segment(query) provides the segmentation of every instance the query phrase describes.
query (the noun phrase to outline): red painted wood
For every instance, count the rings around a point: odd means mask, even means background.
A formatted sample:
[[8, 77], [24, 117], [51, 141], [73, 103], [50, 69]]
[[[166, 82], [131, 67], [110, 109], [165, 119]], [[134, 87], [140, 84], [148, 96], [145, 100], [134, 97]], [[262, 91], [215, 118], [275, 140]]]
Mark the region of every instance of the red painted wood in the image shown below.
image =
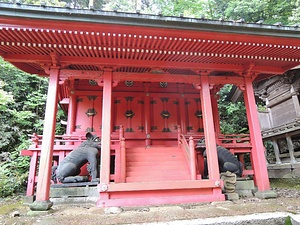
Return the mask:
[[259, 191], [263, 191], [270, 190], [270, 186], [269, 181], [264, 150], [264, 146], [262, 141], [261, 132], [260, 126], [258, 118], [258, 114], [253, 90], [252, 81], [250, 77], [245, 77], [245, 86], [244, 97], [248, 122], [249, 129], [250, 133], [252, 147], [251, 156], [254, 173], [254, 179]]
[[178, 147], [152, 147], [150, 148], [135, 148], [127, 149], [126, 153], [126, 169], [127, 173], [126, 182], [142, 182], [146, 181], [149, 182], [153, 181], [172, 180], [176, 180], [180, 179], [183, 180], [190, 179], [190, 173], [188, 169], [188, 165], [181, 151]]
[[184, 108], [186, 112], [185, 115], [186, 121], [186, 129], [185, 133], [189, 134], [190, 135], [203, 133], [203, 121], [202, 117], [199, 117], [195, 116], [199, 113], [201, 114], [202, 112], [200, 99], [198, 94], [197, 96], [193, 96], [191, 97], [187, 96], [185, 99], [185, 106]]
[[121, 160], [120, 161], [120, 182], [124, 182], [123, 183], [126, 181], [126, 176], [127, 170], [126, 172], [127, 167], [126, 162], [126, 148], [125, 139], [123, 138], [121, 138], [120, 151], [121, 151], [120, 156]]
[[[48, 52], [60, 52], [60, 65], [70, 65], [61, 70], [62, 86], [59, 98], [69, 98], [67, 134], [76, 134], [85, 135], [87, 130], [91, 129], [102, 137], [101, 172], [100, 198], [104, 205], [125, 204], [166, 203], [218, 200], [223, 199], [220, 187], [216, 187], [214, 182], [219, 180], [219, 176], [216, 153], [216, 138], [220, 134], [216, 99], [210, 94], [210, 85], [226, 84], [245, 85], [245, 100], [252, 143], [231, 141], [230, 143], [222, 143], [225, 139], [217, 141], [242, 159], [244, 153], [250, 153], [253, 169], [243, 174], [253, 174], [259, 190], [268, 190], [269, 186], [254, 98], [251, 78], [244, 78], [240, 75], [249, 69], [253, 62], [252, 70], [258, 73], [268, 73], [262, 77], [278, 74], [299, 63], [297, 50], [292, 45], [298, 46], [299, 40], [295, 38], [285, 38], [216, 32], [197, 31], [181, 32], [177, 29], [164, 29], [152, 27], [126, 26], [114, 24], [96, 24], [76, 22], [65, 22], [40, 19], [35, 20], [11, 18], [0, 18], [2, 26], [1, 35], [3, 43], [0, 53], [4, 58], [24, 70], [41, 72], [44, 76], [48, 70], [41, 66], [53, 63], [50, 56], [54, 61], [59, 59]], [[37, 157], [41, 157], [38, 181], [37, 200], [41, 201], [49, 199], [49, 173], [53, 156], [59, 155], [59, 162], [71, 145], [80, 143], [72, 140], [69, 146], [53, 146], [57, 91], [58, 71], [51, 70], [42, 151], [40, 151], [40, 143], [35, 142], [35, 146], [31, 146], [32, 152], [23, 152], [31, 156], [30, 178], [28, 194], [33, 194], [37, 168]], [[199, 177], [197, 173], [203, 173], [203, 155], [198, 155], [197, 171], [191, 175], [188, 166], [188, 162], [178, 150], [169, 146], [178, 146], [178, 133], [191, 134], [195, 141], [203, 136], [203, 127], [207, 145], [210, 180], [194, 185], [182, 181]], [[116, 174], [110, 175], [110, 157], [114, 153], [116, 158]], [[204, 74], [198, 75], [194, 72], [200, 68], [212, 73], [208, 76]], [[117, 131], [121, 124], [128, 131], [119, 137]], [[132, 88], [124, 86], [125, 79], [136, 82]], [[86, 111], [91, 108], [96, 109], [97, 115], [87, 116]], [[58, 36], [61, 45], [68, 44], [72, 47], [56, 48]], [[151, 151], [155, 145], [166, 146], [158, 152]], [[99, 86], [89, 86], [89, 79], [97, 80]], [[132, 150], [132, 147], [147, 145], [152, 148]], [[200, 83], [202, 88], [200, 92], [201, 102], [195, 87]], [[226, 76], [214, 75], [221, 71], [231, 71]], [[161, 88], [158, 82], [168, 82], [168, 88]], [[135, 114], [131, 117], [126, 117], [125, 112], [132, 110]], [[171, 114], [166, 118], [162, 117], [162, 111], [167, 111]], [[32, 43], [41, 43], [47, 47], [34, 47]], [[110, 179], [115, 179], [122, 187], [110, 183]], [[198, 111], [203, 113], [203, 119], [194, 115]], [[124, 141], [118, 142], [121, 136], [126, 137], [126, 150]], [[169, 183], [165, 180], [178, 180], [182, 183]], [[126, 179], [136, 186], [125, 186]], [[160, 180], [155, 185], [149, 184], [152, 180]], [[113, 136], [118, 135], [117, 141], [111, 142]], [[161, 74], [154, 73], [155, 70], [162, 70]], [[113, 65], [113, 70], [107, 69], [103, 69]], [[175, 129], [180, 124], [182, 131]], [[162, 132], [164, 128], [169, 128], [168, 132]], [[262, 60], [256, 57], [269, 57]], [[74, 31], [83, 31], [80, 35]], [[196, 164], [191, 162], [191, 168]], [[168, 97], [168, 101], [161, 100]], [[109, 193], [105, 193], [107, 187]]]
[[113, 183], [109, 184], [107, 192], [117, 192], [146, 191], [150, 191], [169, 190], [167, 191], [176, 190], [181, 191], [183, 194], [185, 189], [192, 191], [198, 190], [198, 191], [202, 189], [206, 192], [210, 192], [212, 188], [219, 188], [221, 187], [216, 187], [215, 182], [211, 180], [206, 179], [204, 180], [188, 180], [166, 181], [158, 181], [141, 183], [135, 182], [137, 183]]
[[29, 196], [33, 196], [35, 191], [35, 179], [37, 171], [38, 155], [38, 153], [36, 152], [32, 152], [32, 156], [31, 156], [29, 172], [28, 177], [27, 188], [26, 195]]
[[111, 120], [112, 98], [112, 72], [110, 69], [106, 69], [103, 74], [104, 78], [103, 87], [103, 100], [102, 125], [101, 146], [101, 154], [100, 175], [100, 184], [105, 185], [109, 184], [110, 180], [110, 151], [111, 145], [110, 147], [111, 141]]
[[39, 167], [37, 187], [36, 194], [36, 201], [45, 201], [49, 200], [50, 189], [51, 169], [52, 165], [53, 147], [55, 130], [56, 124], [57, 102], [58, 90], [59, 74], [59, 70], [53, 67], [50, 71], [50, 76], [48, 90], [46, 107], [44, 127], [43, 130], [43, 135], [42, 148]]
[[[179, 116], [180, 116], [179, 121], [181, 123], [177, 123], [180, 124], [181, 131], [179, 132], [183, 132], [181, 133], [186, 134], [187, 132], [187, 127], [186, 123], [187, 119], [186, 110], [184, 94], [182, 93], [179, 99], [179, 111], [180, 109]], [[182, 89], [181, 92], [183, 92]]]
[[66, 134], [70, 135], [71, 134], [75, 131], [76, 111], [77, 113], [77, 99], [75, 95], [71, 93], [69, 99], [70, 99], [69, 103], [68, 114], [68, 120]]
[[194, 141], [192, 137], [190, 137], [189, 140], [189, 150], [190, 162], [189, 160], [190, 166], [191, 180], [196, 180], [196, 157]]
[[218, 106], [217, 97], [215, 93], [214, 93], [212, 94], [211, 95], [212, 107], [214, 123], [215, 131], [217, 138], [221, 132], [220, 129], [220, 122]]
[[218, 161], [217, 157], [216, 144], [216, 138], [214, 129], [213, 114], [210, 95], [210, 89], [209, 85], [208, 76], [207, 76], [203, 74], [200, 78], [201, 82], [201, 91], [200, 89], [201, 104], [203, 112], [203, 118], [204, 130], [206, 149], [207, 155], [207, 159], [209, 178], [213, 180], [219, 180], [220, 178]]
[[214, 181], [208, 180], [195, 181], [189, 180], [183, 180], [179, 181], [163, 181], [151, 182], [121, 183], [117, 184], [115, 183], [111, 183], [108, 188], [108, 193], [107, 193], [110, 197], [109, 199], [105, 199], [101, 197], [101, 192], [100, 197], [97, 203], [98, 207], [119, 206], [135, 206], [142, 205], [165, 204], [177, 204], [197, 202], [203, 202], [220, 201], [225, 200], [224, 196], [220, 187], [216, 187]]
[[88, 128], [92, 127], [91, 121], [89, 117], [88, 117], [86, 113], [90, 107], [90, 102], [88, 98], [88, 96], [86, 96], [80, 95], [82, 96], [77, 96], [77, 108], [76, 113], [77, 111], [76, 117], [76, 121], [75, 125], [76, 125], [75, 129], [75, 133], [84, 135], [86, 132]]

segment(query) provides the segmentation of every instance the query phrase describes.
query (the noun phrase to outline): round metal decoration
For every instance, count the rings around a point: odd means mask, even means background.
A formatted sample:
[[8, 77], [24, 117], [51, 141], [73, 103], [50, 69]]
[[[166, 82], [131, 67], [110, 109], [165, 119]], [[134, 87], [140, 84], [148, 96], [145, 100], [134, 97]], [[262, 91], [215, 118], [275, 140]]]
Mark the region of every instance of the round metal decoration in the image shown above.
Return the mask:
[[99, 83], [95, 80], [89, 80], [89, 84], [93, 86], [99, 85], [97, 84]]
[[135, 81], [125, 81], [125, 85], [128, 87], [129, 87], [133, 86], [134, 82]]
[[169, 85], [168, 84], [167, 82], [160, 82], [160, 87], [165, 88]]

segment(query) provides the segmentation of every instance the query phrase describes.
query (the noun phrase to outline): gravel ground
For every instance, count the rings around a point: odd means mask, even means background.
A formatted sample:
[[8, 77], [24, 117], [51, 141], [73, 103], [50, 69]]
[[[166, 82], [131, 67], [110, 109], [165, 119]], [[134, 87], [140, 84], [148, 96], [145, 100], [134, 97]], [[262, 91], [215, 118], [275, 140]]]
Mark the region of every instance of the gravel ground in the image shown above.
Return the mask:
[[[29, 207], [25, 205], [20, 201], [20, 197], [15, 199], [0, 199], [0, 224], [7, 225], [13, 224], [20, 225], [47, 224], [51, 225], [62, 224], [89, 224], [131, 224], [152, 223], [167, 222], [181, 220], [204, 219], [207, 218], [217, 218], [226, 220], [226, 216], [230, 216], [253, 215], [254, 218], [257, 213], [275, 213], [273, 212], [283, 213], [300, 214], [300, 190], [284, 188], [275, 188], [274, 190], [279, 196], [275, 199], [260, 199], [253, 197], [240, 199], [234, 202], [230, 201], [205, 203], [156, 206], [121, 208], [122, 212], [116, 213], [112, 213], [115, 208], [98, 208], [93, 204], [83, 204], [53, 205], [53, 212], [30, 216], [28, 215]], [[245, 224], [253, 224], [246, 221]], [[225, 222], [220, 224], [227, 224]]]

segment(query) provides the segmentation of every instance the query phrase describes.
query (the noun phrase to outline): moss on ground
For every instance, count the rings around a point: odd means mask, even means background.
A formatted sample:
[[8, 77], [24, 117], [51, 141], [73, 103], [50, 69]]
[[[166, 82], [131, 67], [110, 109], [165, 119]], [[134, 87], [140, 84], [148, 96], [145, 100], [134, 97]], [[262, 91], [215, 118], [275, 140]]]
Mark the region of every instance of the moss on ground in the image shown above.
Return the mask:
[[9, 213], [15, 210], [17, 210], [21, 207], [23, 206], [23, 202], [21, 201], [17, 201], [19, 202], [13, 202], [6, 204], [2, 206], [0, 206], [0, 215], [4, 215]]
[[300, 178], [284, 178], [280, 179], [270, 179], [270, 184], [272, 188], [284, 188], [295, 189], [300, 190]]

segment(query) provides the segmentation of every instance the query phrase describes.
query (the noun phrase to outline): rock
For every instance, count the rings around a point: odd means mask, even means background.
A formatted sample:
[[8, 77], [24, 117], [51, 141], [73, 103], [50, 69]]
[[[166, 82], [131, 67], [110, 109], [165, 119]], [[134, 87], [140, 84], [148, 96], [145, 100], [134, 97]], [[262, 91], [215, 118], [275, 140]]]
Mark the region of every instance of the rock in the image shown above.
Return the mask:
[[18, 211], [12, 211], [14, 212], [10, 213], [10, 217], [12, 218], [21, 216], [20, 215], [20, 212]]
[[104, 212], [106, 213], [104, 214], [118, 214], [122, 212], [123, 211], [122, 208], [118, 207], [107, 207], [109, 208], [105, 208]]
[[300, 225], [300, 214], [295, 215], [291, 214], [293, 215], [290, 215], [290, 218], [292, 225]]

